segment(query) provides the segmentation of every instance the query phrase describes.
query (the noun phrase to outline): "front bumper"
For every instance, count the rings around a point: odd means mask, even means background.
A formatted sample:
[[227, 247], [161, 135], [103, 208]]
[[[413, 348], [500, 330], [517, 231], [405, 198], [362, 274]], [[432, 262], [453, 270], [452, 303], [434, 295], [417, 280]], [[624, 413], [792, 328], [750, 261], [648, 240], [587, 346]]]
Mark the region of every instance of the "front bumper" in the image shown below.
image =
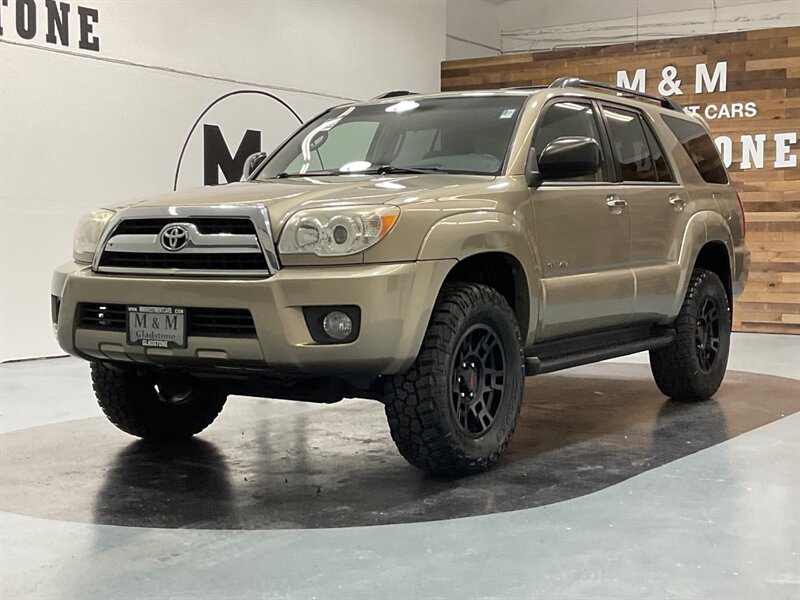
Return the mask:
[[[418, 352], [441, 284], [456, 261], [439, 260], [391, 264], [315, 267], [287, 267], [268, 279], [258, 280], [209, 279], [178, 277], [141, 277], [98, 274], [86, 266], [68, 262], [53, 273], [52, 293], [58, 300], [57, 339], [64, 351], [88, 360], [107, 360], [157, 364], [187, 364], [191, 366], [234, 367], [238, 365], [275, 367], [316, 374], [365, 374], [378, 375], [402, 372], [412, 364]], [[125, 333], [81, 328], [77, 326], [77, 305], [82, 302], [94, 303], [160, 305], [206, 308], [236, 308], [249, 310], [253, 316], [257, 338], [189, 337], [187, 349], [144, 348], [127, 344]], [[314, 342], [304, 318], [302, 306], [355, 305], [361, 307], [361, 328], [357, 340], [344, 344], [325, 345]]]

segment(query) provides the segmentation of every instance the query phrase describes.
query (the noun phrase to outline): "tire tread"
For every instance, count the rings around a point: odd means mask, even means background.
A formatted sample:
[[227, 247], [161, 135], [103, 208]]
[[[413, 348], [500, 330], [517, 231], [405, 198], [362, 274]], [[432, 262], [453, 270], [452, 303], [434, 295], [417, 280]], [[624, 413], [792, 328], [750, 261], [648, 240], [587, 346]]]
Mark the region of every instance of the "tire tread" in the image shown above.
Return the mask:
[[393, 439], [402, 456], [413, 465], [433, 474], [452, 476], [459, 476], [485, 471], [497, 461], [508, 444], [516, 424], [519, 408], [515, 409], [514, 421], [509, 433], [498, 447], [486, 457], [470, 457], [454, 442], [441, 414], [442, 407], [432, 400], [441, 390], [435, 380], [446, 381], [449, 376], [449, 369], [446, 365], [449, 358], [449, 344], [459, 331], [459, 326], [477, 306], [491, 305], [500, 309], [509, 322], [514, 324], [521, 355], [521, 340], [515, 316], [507, 302], [494, 288], [481, 284], [445, 284], [439, 295], [418, 357], [409, 370], [402, 374], [388, 377], [384, 390], [385, 410]]
[[130, 370], [108, 366], [102, 363], [91, 363], [91, 371], [93, 388], [99, 405], [108, 420], [119, 429], [136, 437], [162, 441], [179, 441], [188, 439], [202, 431], [214, 421], [225, 404], [226, 396], [213, 389], [196, 389], [191, 393], [197, 396], [187, 404], [169, 405], [158, 400], [155, 388], [142, 376]]
[[695, 329], [700, 300], [707, 289], [711, 288], [722, 300], [722, 304], [719, 308], [723, 321], [721, 325], [725, 330], [723, 335], [730, 336], [730, 310], [723, 284], [714, 272], [704, 269], [693, 269], [690, 281], [681, 309], [674, 323], [676, 335], [672, 343], [665, 347], [650, 352], [650, 360], [651, 370], [657, 385], [663, 394], [676, 400], [689, 402], [705, 400], [714, 394], [721, 384], [727, 362], [728, 340], [725, 340], [725, 346], [720, 348], [720, 362], [710, 374], [701, 373], [697, 362], [695, 346]]

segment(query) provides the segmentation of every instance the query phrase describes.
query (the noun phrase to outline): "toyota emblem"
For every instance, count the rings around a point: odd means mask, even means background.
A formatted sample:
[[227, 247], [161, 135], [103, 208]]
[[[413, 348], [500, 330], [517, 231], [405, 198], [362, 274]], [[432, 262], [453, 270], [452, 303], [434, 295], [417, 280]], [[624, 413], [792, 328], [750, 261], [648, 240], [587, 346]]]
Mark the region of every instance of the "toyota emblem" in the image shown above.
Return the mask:
[[189, 234], [187, 229], [185, 226], [178, 224], [169, 224], [161, 232], [159, 238], [162, 247], [168, 251], [174, 252], [183, 249], [187, 244], [189, 240]]

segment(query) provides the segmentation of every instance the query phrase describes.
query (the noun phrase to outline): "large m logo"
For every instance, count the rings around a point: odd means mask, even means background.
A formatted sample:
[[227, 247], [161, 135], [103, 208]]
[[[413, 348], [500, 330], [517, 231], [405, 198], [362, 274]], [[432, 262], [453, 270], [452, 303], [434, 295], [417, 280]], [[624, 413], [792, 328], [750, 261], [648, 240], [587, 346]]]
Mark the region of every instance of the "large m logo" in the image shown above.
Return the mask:
[[[234, 155], [230, 151], [219, 126], [211, 124], [203, 124], [203, 185], [216, 185], [222, 183], [239, 181], [242, 175], [246, 158], [252, 154], [261, 151], [261, 131], [247, 129]], [[225, 182], [220, 182], [219, 177], [220, 170], [225, 178]]]

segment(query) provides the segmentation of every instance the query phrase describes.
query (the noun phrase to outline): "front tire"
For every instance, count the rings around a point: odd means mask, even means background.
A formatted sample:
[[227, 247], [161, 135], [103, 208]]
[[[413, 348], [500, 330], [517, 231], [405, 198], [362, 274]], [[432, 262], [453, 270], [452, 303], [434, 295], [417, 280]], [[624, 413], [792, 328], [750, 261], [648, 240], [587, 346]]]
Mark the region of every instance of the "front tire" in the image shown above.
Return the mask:
[[520, 330], [513, 312], [504, 298], [493, 288], [479, 284], [447, 284], [440, 293], [418, 357], [407, 373], [388, 377], [384, 395], [385, 409], [392, 436], [400, 452], [408, 462], [432, 474], [448, 476], [461, 476], [486, 470], [498, 460], [510, 440], [520, 412], [524, 386], [524, 359]]
[[184, 441], [203, 430], [215, 420], [225, 403], [227, 396], [212, 386], [202, 386], [189, 380], [176, 379], [159, 381], [153, 376], [130, 368], [111, 366], [101, 363], [92, 363], [91, 368], [93, 386], [98, 403], [109, 421], [122, 431], [143, 439], [164, 442]]
[[714, 272], [703, 269], [695, 269], [692, 274], [688, 290], [680, 312], [675, 322], [676, 336], [672, 343], [666, 347], [650, 351], [650, 366], [657, 385], [663, 394], [680, 401], [700, 401], [710, 398], [719, 388], [725, 375], [730, 347], [731, 325], [731, 313], [726, 290], [720, 279]]

